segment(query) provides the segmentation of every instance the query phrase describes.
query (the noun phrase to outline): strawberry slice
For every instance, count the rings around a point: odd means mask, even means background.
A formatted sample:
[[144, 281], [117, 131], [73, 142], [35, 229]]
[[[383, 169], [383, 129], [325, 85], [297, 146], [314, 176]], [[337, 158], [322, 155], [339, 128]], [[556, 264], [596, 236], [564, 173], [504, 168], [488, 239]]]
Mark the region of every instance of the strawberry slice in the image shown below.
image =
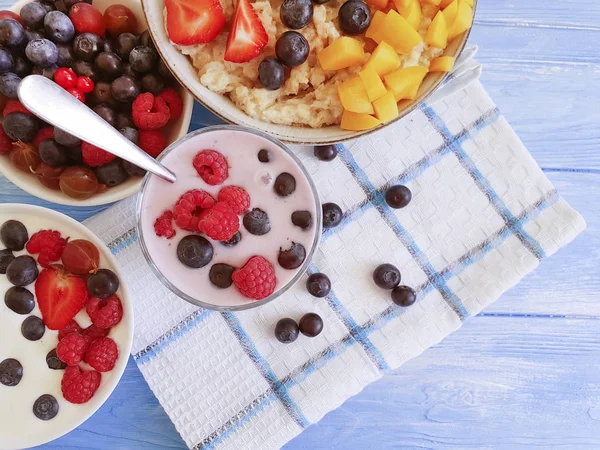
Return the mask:
[[49, 329], [58, 330], [65, 328], [78, 312], [82, 309], [86, 302], [88, 295], [86, 280], [82, 278], [74, 276], [65, 271], [62, 267], [57, 265], [43, 270], [39, 275], [35, 284], [35, 293], [42, 316], [43, 321]]
[[235, 14], [227, 41], [224, 59], [231, 62], [238, 63], [248, 62], [259, 55], [262, 50], [268, 43], [268, 36], [263, 25], [253, 7], [248, 0], [238, 0]]
[[169, 37], [174, 44], [185, 45], [191, 45], [210, 42], [215, 39], [226, 23], [226, 19], [221, 5], [219, 0], [166, 0], [165, 4], [167, 11], [167, 15], [166, 26]]

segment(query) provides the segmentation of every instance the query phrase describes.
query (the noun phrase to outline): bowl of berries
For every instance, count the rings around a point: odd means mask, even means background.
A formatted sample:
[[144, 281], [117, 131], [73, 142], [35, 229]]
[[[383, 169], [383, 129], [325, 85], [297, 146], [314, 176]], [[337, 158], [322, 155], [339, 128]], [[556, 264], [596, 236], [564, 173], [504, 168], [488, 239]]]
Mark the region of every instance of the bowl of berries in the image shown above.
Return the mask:
[[93, 414], [108, 398], [118, 383], [127, 364], [133, 337], [133, 308], [116, 261], [102, 241], [77, 221], [51, 210], [31, 205], [0, 204], [0, 290], [4, 300], [0, 305], [0, 407], [0, 449], [33, 447], [55, 439], [77, 427]]
[[84, 2], [69, 0], [59, 0], [55, 2], [35, 2], [24, 0], [15, 4], [10, 11], [0, 11], [0, 105], [2, 120], [0, 131], [0, 172], [21, 188], [35, 196], [55, 203], [80, 206], [107, 204], [138, 193], [145, 171], [34, 117], [19, 101], [16, 89], [21, 79], [31, 74], [41, 74], [52, 80], [92, 108], [97, 114], [154, 157], [188, 131], [194, 98], [181, 88], [159, 56], [149, 35], [139, 1], [133, 0]]

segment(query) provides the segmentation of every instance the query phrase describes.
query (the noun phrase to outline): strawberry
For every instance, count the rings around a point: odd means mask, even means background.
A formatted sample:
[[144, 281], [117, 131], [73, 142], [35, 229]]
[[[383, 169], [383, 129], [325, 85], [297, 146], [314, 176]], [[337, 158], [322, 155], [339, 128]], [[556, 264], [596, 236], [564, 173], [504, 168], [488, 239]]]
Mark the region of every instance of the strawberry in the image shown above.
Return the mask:
[[268, 36], [263, 25], [254, 9], [248, 0], [238, 0], [236, 10], [226, 45], [226, 51], [224, 57], [226, 61], [237, 63], [247, 62], [258, 56], [262, 50], [268, 43]]
[[86, 280], [82, 278], [74, 276], [65, 271], [60, 265], [55, 265], [45, 269], [39, 274], [35, 284], [35, 293], [42, 316], [43, 321], [49, 329], [58, 330], [65, 328], [78, 312], [82, 309], [86, 302], [88, 295]]
[[226, 19], [221, 5], [219, 0], [166, 0], [165, 4], [167, 11], [166, 27], [169, 37], [174, 44], [185, 45], [191, 45], [210, 42], [215, 39], [226, 23]]

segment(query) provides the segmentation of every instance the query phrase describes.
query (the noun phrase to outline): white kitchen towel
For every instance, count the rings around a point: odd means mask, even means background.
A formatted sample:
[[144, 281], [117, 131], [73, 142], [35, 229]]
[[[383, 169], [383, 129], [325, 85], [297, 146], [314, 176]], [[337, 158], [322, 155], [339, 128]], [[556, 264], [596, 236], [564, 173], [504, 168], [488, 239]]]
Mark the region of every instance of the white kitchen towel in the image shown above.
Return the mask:
[[[338, 203], [346, 213], [339, 227], [326, 231], [310, 270], [325, 272], [332, 280], [333, 290], [326, 299], [310, 297], [302, 281], [278, 300], [260, 308], [238, 313], [222, 313], [199, 309], [171, 294], [154, 276], [140, 252], [135, 225], [135, 199], [126, 200], [89, 220], [86, 224], [106, 242], [121, 263], [134, 303], [136, 328], [132, 353], [144, 376], [188, 446], [194, 449], [276, 449], [366, 386], [443, 339], [537, 267], [541, 261], [575, 238], [586, 227], [583, 219], [558, 194], [478, 82], [430, 106], [424, 106], [406, 118], [373, 135], [339, 146], [339, 156], [330, 163], [318, 161], [309, 149], [299, 147], [297, 152], [316, 182], [322, 201]], [[377, 288], [372, 281], [372, 270], [381, 263], [392, 263], [402, 271], [402, 283], [416, 288], [418, 301], [407, 309], [392, 304], [389, 292]], [[274, 324], [283, 317], [298, 319], [307, 312], [317, 312], [324, 320], [324, 331], [316, 338], [299, 337], [293, 344], [283, 345], [273, 337]], [[396, 183], [409, 186], [414, 196], [405, 209], [391, 210], [384, 201], [385, 190]]]

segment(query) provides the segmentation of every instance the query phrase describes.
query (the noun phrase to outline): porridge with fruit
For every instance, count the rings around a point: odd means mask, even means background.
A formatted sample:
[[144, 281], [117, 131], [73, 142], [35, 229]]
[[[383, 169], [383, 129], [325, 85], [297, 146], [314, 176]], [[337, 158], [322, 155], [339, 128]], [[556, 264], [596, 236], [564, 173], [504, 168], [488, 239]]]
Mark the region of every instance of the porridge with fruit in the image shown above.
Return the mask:
[[331, 125], [338, 125], [347, 130], [366, 130], [398, 117], [398, 101], [415, 99], [420, 85], [428, 72], [452, 70], [454, 60], [451, 56], [442, 56], [446, 45], [471, 27], [473, 16], [473, 0], [365, 0], [283, 0], [259, 0], [253, 3], [248, 0], [166, 0], [165, 23], [169, 37], [181, 52], [189, 57], [198, 74], [199, 81], [210, 90], [225, 95], [244, 112], [253, 118], [272, 123], [316, 128]]

